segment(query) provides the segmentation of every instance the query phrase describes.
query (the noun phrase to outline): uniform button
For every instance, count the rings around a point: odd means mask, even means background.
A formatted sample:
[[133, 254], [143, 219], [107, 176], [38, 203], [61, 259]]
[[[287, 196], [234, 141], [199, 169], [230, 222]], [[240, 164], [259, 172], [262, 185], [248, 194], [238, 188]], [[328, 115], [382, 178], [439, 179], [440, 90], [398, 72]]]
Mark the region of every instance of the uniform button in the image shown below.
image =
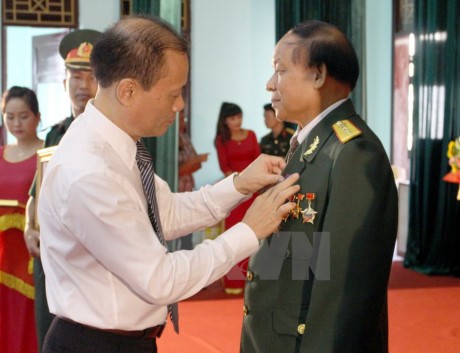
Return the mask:
[[306, 327], [306, 325], [304, 324], [299, 324], [297, 328], [298, 333], [302, 335], [304, 334]]
[[246, 274], [246, 278], [248, 281], [252, 281], [254, 277], [254, 276], [253, 272], [252, 272], [248, 270]]
[[243, 307], [243, 315], [246, 316], [248, 315], [248, 308], [245, 304]]

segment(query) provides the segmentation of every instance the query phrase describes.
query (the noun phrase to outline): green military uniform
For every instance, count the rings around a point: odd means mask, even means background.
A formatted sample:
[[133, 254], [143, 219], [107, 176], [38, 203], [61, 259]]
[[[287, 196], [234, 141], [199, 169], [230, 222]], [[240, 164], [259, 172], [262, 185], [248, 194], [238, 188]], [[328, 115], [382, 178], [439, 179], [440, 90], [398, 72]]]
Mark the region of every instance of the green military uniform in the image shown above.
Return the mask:
[[388, 353], [387, 328], [387, 287], [397, 229], [397, 194], [391, 167], [381, 142], [356, 113], [350, 99], [330, 113], [312, 130], [296, 151], [285, 170], [287, 174], [300, 173], [300, 190], [295, 199], [299, 206], [280, 227], [280, 231], [262, 242], [260, 251], [250, 259], [246, 282], [241, 350], [245, 353]]
[[[40, 258], [34, 257], [34, 272], [33, 272], [35, 288], [35, 316], [37, 327], [37, 335], [41, 346], [44, 341], [45, 337], [49, 327], [54, 317], [49, 311], [46, 295], [45, 286], [45, 276]], [[74, 120], [73, 116], [70, 116], [59, 123], [53, 126], [46, 136], [44, 146], [44, 148], [58, 145], [70, 125]], [[36, 184], [35, 180], [29, 192], [30, 196], [35, 197], [36, 191]]]
[[287, 153], [289, 149], [290, 145], [290, 140], [294, 132], [291, 128], [283, 128], [279, 136], [275, 137], [272, 131], [268, 134], [261, 138], [260, 143], [261, 152], [265, 154], [284, 157]]

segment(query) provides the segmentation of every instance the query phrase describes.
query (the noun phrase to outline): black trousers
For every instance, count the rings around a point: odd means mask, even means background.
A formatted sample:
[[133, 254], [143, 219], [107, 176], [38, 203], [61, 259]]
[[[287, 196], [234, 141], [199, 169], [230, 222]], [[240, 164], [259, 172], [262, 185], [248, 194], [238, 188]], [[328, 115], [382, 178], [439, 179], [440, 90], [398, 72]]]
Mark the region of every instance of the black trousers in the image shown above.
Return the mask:
[[35, 291], [35, 316], [39, 349], [39, 352], [41, 353], [45, 338], [48, 330], [55, 316], [49, 312], [46, 295], [45, 284], [45, 276], [40, 258], [35, 257], [33, 266], [34, 270], [33, 271]]
[[84, 326], [77, 323], [73, 323], [56, 317], [53, 321], [46, 337], [43, 349], [43, 353], [157, 353], [156, 339], [152, 338], [147, 335], [139, 337], [130, 337], [102, 331]]

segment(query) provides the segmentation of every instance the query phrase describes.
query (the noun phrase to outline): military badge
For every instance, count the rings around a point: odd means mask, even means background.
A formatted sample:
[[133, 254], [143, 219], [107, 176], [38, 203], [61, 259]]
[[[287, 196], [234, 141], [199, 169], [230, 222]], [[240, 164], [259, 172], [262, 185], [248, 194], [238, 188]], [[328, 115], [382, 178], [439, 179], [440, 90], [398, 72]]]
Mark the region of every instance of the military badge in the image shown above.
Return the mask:
[[65, 65], [68, 69], [79, 70], [84, 70], [88, 71], [91, 70], [90, 59], [90, 55], [94, 45], [101, 34], [101, 32], [89, 29], [81, 29], [70, 32], [63, 37], [59, 46], [59, 51], [65, 63]]
[[77, 56], [86, 58], [90, 58], [90, 55], [93, 48], [93, 45], [90, 43], [84, 42], [78, 47], [77, 52]]
[[312, 202], [316, 198], [316, 194], [314, 193], [306, 193], [305, 196], [308, 202], [307, 208], [303, 210], [301, 210], [302, 217], [303, 219], [303, 223], [309, 223], [314, 224], [314, 220], [317, 213], [311, 206]]
[[302, 201], [304, 197], [304, 195], [299, 193], [300, 194], [295, 195], [294, 198], [295, 196], [296, 205], [295, 207], [291, 212], [292, 217], [296, 219], [299, 219], [300, 213], [302, 209], [300, 205], [300, 201]]
[[[298, 194], [291, 196], [289, 199], [290, 202], [295, 202], [296, 206], [290, 211], [283, 221], [285, 222], [290, 219], [294, 220], [295, 219], [299, 219], [302, 214], [302, 223], [309, 223], [313, 224], [315, 217], [317, 213], [312, 207], [312, 201], [314, 201], [316, 197], [316, 193], [308, 193], [304, 194], [299, 192]], [[304, 209], [302, 209], [301, 202], [305, 200], [307, 201], [307, 207]]]
[[319, 138], [320, 137], [316, 136], [313, 141], [311, 145], [310, 145], [308, 150], [302, 154], [304, 155], [302, 156], [306, 157], [311, 154], [315, 151], [319, 144]]
[[339, 141], [343, 144], [362, 134], [362, 131], [358, 128], [349, 120], [341, 120], [343, 121], [338, 121], [332, 126], [335, 133]]

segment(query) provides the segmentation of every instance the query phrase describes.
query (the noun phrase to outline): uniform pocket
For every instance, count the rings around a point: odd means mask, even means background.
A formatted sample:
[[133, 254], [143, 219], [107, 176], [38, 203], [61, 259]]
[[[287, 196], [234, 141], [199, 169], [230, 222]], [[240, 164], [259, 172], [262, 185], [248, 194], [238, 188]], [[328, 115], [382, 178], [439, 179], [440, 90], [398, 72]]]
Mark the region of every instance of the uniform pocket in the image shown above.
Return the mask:
[[287, 309], [275, 309], [272, 313], [272, 322], [274, 334], [271, 341], [271, 348], [270, 352], [274, 353], [293, 352], [295, 351], [295, 347], [300, 343], [302, 336], [299, 332], [299, 325], [304, 324], [299, 321], [299, 309], [285, 308]]

